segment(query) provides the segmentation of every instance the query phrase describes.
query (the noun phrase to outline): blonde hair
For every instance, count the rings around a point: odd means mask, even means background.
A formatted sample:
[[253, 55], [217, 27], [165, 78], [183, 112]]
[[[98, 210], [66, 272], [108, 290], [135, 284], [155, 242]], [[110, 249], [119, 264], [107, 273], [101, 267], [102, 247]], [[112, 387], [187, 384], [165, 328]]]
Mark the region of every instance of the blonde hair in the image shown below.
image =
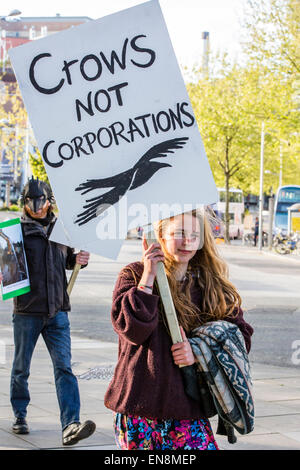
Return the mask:
[[[210, 219], [207, 213], [200, 214], [193, 211], [190, 215], [200, 218], [200, 222], [204, 229], [204, 240], [203, 247], [199, 249], [189, 263], [186, 275], [186, 282], [183, 284], [177, 281], [175, 274], [177, 263], [171, 255], [166, 250], [163, 234], [167, 224], [174, 219], [174, 217], [157, 223], [157, 237], [165, 256], [165, 268], [172, 296], [177, 313], [179, 322], [187, 333], [194, 328], [208, 321], [224, 319], [228, 316], [234, 314], [241, 305], [241, 299], [235, 287], [228, 279], [228, 270], [227, 265], [218, 253], [214, 237], [212, 232]], [[190, 289], [193, 282], [197, 283], [201, 292], [201, 296], [200, 305], [196, 306], [191, 300]]]

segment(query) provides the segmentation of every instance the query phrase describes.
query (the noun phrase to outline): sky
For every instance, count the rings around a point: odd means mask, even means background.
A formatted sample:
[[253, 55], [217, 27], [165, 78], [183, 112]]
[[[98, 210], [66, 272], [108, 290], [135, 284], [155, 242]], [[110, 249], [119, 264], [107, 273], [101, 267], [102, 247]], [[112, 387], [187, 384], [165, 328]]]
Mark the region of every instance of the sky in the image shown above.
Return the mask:
[[[232, 59], [238, 59], [240, 55], [239, 39], [240, 35], [240, 20], [246, 0], [159, 0], [178, 61], [181, 67], [187, 67], [190, 71], [195, 64], [201, 64], [203, 48], [202, 32], [207, 30], [210, 34], [210, 47], [213, 52], [222, 51], [227, 51]], [[49, 1], [33, 0], [8, 0], [1, 5], [0, 16], [6, 16], [13, 8], [21, 11], [21, 17], [36, 16], [54, 16], [58, 13], [62, 16], [86, 16], [95, 19], [141, 3], [146, 0], [98, 0], [86, 0], [82, 2], [72, 2], [65, 0], [53, 0]], [[5, 5], [5, 11], [2, 10]]]

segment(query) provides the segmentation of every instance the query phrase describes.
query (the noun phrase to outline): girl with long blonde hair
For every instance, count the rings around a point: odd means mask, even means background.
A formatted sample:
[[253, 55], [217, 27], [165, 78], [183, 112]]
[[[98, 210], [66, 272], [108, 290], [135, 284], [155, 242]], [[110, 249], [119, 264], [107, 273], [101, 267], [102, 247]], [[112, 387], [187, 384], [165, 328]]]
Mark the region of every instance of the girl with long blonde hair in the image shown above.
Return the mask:
[[[114, 412], [114, 425], [117, 445], [122, 449], [167, 450], [181, 449], [218, 450], [211, 426], [202, 409], [201, 402], [193, 400], [185, 392], [180, 367], [195, 364], [195, 358], [187, 338], [195, 328], [208, 321], [224, 319], [237, 324], [244, 336], [247, 350], [250, 350], [252, 327], [245, 322], [241, 308], [241, 299], [236, 289], [228, 279], [227, 266], [218, 254], [213, 236], [209, 219], [205, 213], [200, 214], [193, 212], [176, 216], [159, 222], [156, 227], [157, 235], [157, 243], [147, 244], [147, 240], [143, 238], [143, 254], [142, 261], [129, 264], [120, 273], [114, 289], [111, 317], [114, 329], [119, 336], [119, 355], [113, 378], [105, 395], [105, 405]], [[182, 335], [183, 341], [173, 345], [169, 333], [155, 280], [159, 261], [164, 264]]]

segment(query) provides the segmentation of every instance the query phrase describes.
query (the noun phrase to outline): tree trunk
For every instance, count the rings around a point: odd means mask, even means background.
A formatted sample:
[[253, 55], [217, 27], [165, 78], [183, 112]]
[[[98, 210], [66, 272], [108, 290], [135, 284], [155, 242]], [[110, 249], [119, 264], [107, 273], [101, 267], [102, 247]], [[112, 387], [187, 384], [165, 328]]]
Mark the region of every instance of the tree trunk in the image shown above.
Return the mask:
[[6, 207], [9, 207], [10, 203], [10, 182], [8, 181], [6, 182], [5, 199], [5, 203]]
[[225, 159], [225, 212], [225, 242], [226, 244], [230, 244], [229, 226], [230, 221], [229, 208], [230, 197], [229, 192], [230, 177], [229, 162], [229, 152], [230, 140], [226, 140]]
[[230, 195], [229, 192], [229, 175], [227, 172], [225, 175], [225, 243], [230, 244], [229, 224], [230, 224], [229, 204]]

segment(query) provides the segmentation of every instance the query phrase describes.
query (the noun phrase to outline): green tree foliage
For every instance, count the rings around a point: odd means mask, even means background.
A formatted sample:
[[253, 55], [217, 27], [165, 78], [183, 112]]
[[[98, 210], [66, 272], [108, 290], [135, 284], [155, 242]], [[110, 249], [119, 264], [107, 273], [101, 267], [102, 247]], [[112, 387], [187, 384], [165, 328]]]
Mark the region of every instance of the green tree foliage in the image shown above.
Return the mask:
[[14, 83], [9, 83], [1, 82], [0, 105], [0, 137], [1, 141], [0, 154], [0, 159], [5, 155], [6, 162], [10, 163], [14, 176], [15, 185], [20, 185], [21, 179], [21, 175], [23, 168], [23, 159], [26, 142], [27, 117], [18, 86]]
[[252, 62], [259, 63], [266, 65], [270, 70], [284, 72], [289, 76], [299, 74], [300, 70], [300, 4], [299, 0], [247, 0], [243, 21], [245, 34], [244, 47], [247, 56]]
[[244, 70], [234, 66], [230, 66], [223, 60], [217, 76], [206, 76], [197, 82], [188, 84], [188, 90], [199, 128], [217, 186], [224, 187], [226, 192], [226, 208], [225, 212], [226, 238], [229, 242], [229, 201], [228, 192], [230, 187], [239, 187], [243, 189], [249, 189], [250, 179], [245, 176], [253, 173], [258, 141], [256, 123], [249, 116], [249, 105], [251, 101], [251, 94], [246, 94], [245, 85], [248, 81]]
[[29, 161], [32, 173], [34, 177], [46, 182], [49, 184], [49, 181], [41, 155], [39, 151], [37, 151], [36, 155], [29, 154]]
[[[259, 194], [261, 128], [263, 123], [265, 131], [264, 160], [264, 192], [268, 193], [276, 191], [279, 185], [279, 174], [282, 169], [282, 184], [300, 184], [299, 130], [300, 126], [300, 81], [299, 77], [300, 61], [300, 0], [247, 0], [247, 7], [244, 17], [244, 59], [242, 65], [230, 64], [226, 58], [210, 58], [210, 66], [209, 73], [199, 73], [197, 80], [188, 84], [188, 90], [208, 157], [217, 185], [225, 188], [234, 187], [240, 188], [246, 193]], [[228, 237], [229, 220], [227, 196], [227, 208], [225, 216]]]
[[265, 178], [265, 193], [277, 189], [279, 180], [280, 160], [280, 152], [279, 147], [285, 141], [285, 151], [290, 150], [290, 142], [286, 139], [289, 118], [287, 111], [291, 105], [291, 96], [292, 90], [285, 77], [269, 70], [266, 66], [248, 65], [244, 67], [228, 64], [225, 57], [213, 68], [218, 71], [216, 75], [200, 76], [199, 80], [188, 85], [188, 90], [200, 131], [217, 186], [224, 187], [227, 194], [225, 217], [226, 227], [226, 237], [229, 238], [229, 205], [228, 191], [230, 187], [238, 187], [246, 193], [259, 194], [261, 128], [264, 123], [266, 133], [264, 151], [265, 167], [268, 171]]
[[277, 155], [282, 155], [283, 184], [300, 184], [300, 141], [299, 137], [300, 119], [300, 80], [299, 76], [300, 68], [300, 0], [247, 0], [243, 21], [244, 25], [244, 51], [248, 60], [247, 63], [261, 67], [275, 78], [277, 82], [284, 85], [278, 96], [275, 84], [273, 96], [275, 101], [284, 97], [284, 102], [279, 112], [271, 118], [271, 124], [267, 130], [272, 137], [274, 149], [276, 149]]
[[[3, 85], [3, 92], [1, 96], [0, 109], [0, 116], [1, 124], [0, 128], [1, 136], [1, 150], [5, 149], [5, 155], [8, 160], [14, 164], [15, 176], [15, 181], [19, 180], [19, 185], [21, 182], [21, 174], [24, 169], [24, 161], [26, 152], [26, 148], [29, 143], [29, 125], [26, 111], [24, 107], [19, 88], [15, 82], [8, 85]], [[29, 162], [33, 176], [49, 183], [41, 155], [38, 150], [35, 155], [29, 155]]]

